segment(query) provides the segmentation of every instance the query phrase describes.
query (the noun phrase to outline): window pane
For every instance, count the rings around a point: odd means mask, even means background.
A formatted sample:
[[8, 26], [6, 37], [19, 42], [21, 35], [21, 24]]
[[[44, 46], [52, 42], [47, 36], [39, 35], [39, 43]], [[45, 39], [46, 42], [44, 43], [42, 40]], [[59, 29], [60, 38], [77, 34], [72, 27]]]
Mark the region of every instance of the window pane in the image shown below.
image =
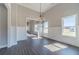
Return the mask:
[[76, 21], [76, 16], [74, 15], [72, 16], [70, 16], [63, 18], [63, 35], [67, 36], [71, 36], [75, 37], [76, 35], [76, 23], [75, 25]]
[[46, 22], [48, 21], [44, 22], [44, 27], [47, 28], [48, 28], [48, 22]]
[[37, 32], [41, 33], [42, 31], [42, 24], [38, 23], [40, 24], [35, 24], [35, 32]]
[[44, 33], [48, 33], [48, 22], [46, 20], [44, 23]]
[[38, 28], [40, 29], [38, 29], [41, 34], [42, 32], [42, 24], [39, 24]]
[[35, 26], [35, 32], [39, 31], [37, 29], [38, 25], [36, 23]]

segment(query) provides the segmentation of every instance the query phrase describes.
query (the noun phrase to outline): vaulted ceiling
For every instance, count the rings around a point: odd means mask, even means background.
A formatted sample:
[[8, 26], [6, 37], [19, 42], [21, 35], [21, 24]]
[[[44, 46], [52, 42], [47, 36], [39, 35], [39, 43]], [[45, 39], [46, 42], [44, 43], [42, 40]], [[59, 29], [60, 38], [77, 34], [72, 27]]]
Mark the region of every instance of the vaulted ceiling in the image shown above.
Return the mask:
[[[19, 5], [29, 8], [37, 12], [40, 12], [40, 3], [20, 3]], [[56, 5], [58, 4], [54, 3], [41, 3], [41, 12], [45, 12]]]

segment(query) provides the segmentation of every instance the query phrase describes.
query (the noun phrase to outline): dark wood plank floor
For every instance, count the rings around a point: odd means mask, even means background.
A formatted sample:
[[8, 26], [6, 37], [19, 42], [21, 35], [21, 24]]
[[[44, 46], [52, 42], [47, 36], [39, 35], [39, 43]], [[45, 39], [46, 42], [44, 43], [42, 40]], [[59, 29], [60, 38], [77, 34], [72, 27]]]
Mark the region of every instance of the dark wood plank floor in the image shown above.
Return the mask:
[[0, 49], [0, 55], [78, 55], [79, 53], [79, 48], [68, 45], [57, 42], [57, 41], [45, 39], [45, 38], [38, 39], [34, 39], [28, 38], [28, 39], [23, 41], [19, 41], [18, 44], [9, 48], [6, 48]]

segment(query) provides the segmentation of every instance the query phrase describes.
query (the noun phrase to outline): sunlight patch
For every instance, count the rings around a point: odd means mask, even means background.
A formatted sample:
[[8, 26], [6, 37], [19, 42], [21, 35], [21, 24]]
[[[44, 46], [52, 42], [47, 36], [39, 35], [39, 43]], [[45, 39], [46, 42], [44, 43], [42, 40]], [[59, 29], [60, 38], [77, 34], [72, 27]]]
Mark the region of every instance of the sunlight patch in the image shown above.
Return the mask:
[[53, 44], [45, 45], [43, 46], [53, 52], [58, 51], [62, 49], [64, 49], [68, 47], [59, 43], [55, 43]]
[[67, 48], [69, 46], [59, 43], [54, 43], [54, 45], [59, 47], [60, 48]]
[[42, 39], [42, 37], [34, 37], [31, 39]]
[[53, 52], [60, 50], [62, 48], [59, 48], [55, 46], [50, 44], [51, 45], [45, 45], [44, 47], [48, 49]]

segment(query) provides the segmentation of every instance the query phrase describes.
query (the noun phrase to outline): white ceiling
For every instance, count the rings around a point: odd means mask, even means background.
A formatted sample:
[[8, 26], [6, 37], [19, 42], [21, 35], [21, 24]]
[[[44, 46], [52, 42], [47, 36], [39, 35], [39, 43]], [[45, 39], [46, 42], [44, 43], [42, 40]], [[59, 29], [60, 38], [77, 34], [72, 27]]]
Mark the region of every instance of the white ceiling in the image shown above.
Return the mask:
[[[21, 5], [25, 7], [29, 8], [35, 11], [40, 12], [40, 3], [21, 3], [18, 5]], [[45, 12], [56, 5], [56, 3], [42, 3], [41, 6], [42, 4], [41, 11], [41, 12]]]

